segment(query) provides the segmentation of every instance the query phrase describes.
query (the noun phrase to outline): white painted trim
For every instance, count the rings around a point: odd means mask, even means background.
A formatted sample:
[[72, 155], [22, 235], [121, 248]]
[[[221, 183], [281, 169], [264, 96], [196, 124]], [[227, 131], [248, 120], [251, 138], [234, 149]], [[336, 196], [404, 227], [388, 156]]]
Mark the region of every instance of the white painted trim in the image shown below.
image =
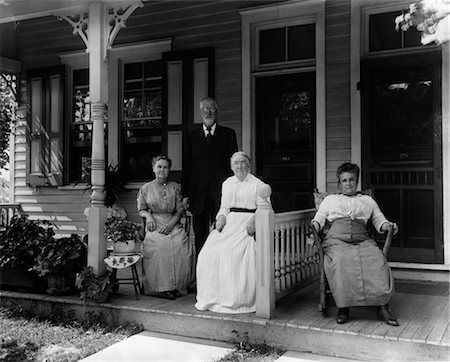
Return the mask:
[[89, 56], [87, 52], [83, 51], [77, 51], [73, 52], [68, 52], [59, 54], [59, 58], [61, 59], [61, 63], [67, 65], [74, 70], [77, 69], [84, 69], [89, 68]]
[[[360, 164], [362, 148], [361, 141], [361, 115], [360, 92], [356, 90], [356, 82], [359, 81], [360, 73], [360, 60], [364, 53], [363, 42], [364, 33], [363, 30], [362, 17], [367, 14], [368, 8], [372, 8], [384, 11], [391, 11], [401, 9], [407, 9], [412, 2], [409, 0], [400, 0], [393, 2], [390, 0], [351, 0], [351, 7], [351, 84], [350, 94], [351, 100], [351, 130], [352, 149], [351, 153], [352, 161]], [[444, 262], [445, 266], [450, 265], [450, 48], [450, 44], [448, 42], [442, 46], [442, 148], [443, 176], [442, 180], [443, 184], [443, 228]]]
[[298, 22], [308, 18], [316, 24], [316, 121], [316, 185], [321, 189], [325, 189], [326, 181], [326, 128], [325, 99], [325, 0], [310, 0], [306, 1], [289, 1], [284, 3], [259, 6], [240, 10], [242, 18], [242, 115], [242, 150], [250, 154], [255, 160], [255, 123], [253, 91], [254, 87], [254, 75], [252, 65], [252, 61], [254, 54], [254, 48], [252, 48], [252, 37], [256, 26], [265, 26], [271, 22], [284, 24], [294, 21]]
[[449, 264], [443, 265], [445, 264], [427, 264], [415, 263], [395, 262], [389, 262], [389, 266], [392, 268], [401, 268], [406, 269], [423, 270], [444, 271], [450, 271], [450, 266]]
[[444, 250], [444, 263], [450, 265], [450, 43], [448, 42], [442, 45], [442, 151], [443, 173], [442, 177], [443, 187], [443, 228]]
[[146, 42], [129, 43], [125, 45], [121, 45], [113, 46], [110, 52], [110, 59], [115, 59], [119, 58], [125, 63], [132, 61], [134, 62], [147, 61], [153, 60], [160, 59], [163, 52], [171, 51], [172, 45], [172, 38], [165, 38]]

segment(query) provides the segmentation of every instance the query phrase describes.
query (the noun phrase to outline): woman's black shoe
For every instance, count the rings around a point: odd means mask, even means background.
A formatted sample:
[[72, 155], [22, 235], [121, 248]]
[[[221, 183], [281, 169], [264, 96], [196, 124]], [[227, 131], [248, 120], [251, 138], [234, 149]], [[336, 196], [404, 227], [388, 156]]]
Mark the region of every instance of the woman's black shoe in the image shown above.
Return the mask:
[[342, 324], [346, 323], [348, 321], [349, 317], [349, 308], [347, 307], [345, 308], [339, 308], [338, 311], [337, 317], [336, 319], [337, 323]]
[[389, 306], [387, 304], [382, 306], [377, 307], [376, 315], [378, 319], [384, 322], [389, 325], [394, 326], [399, 326], [399, 324], [396, 319], [391, 313], [389, 309]]
[[171, 294], [176, 298], [180, 297], [183, 295], [176, 289], [172, 291], [171, 290]]
[[150, 295], [158, 298], [161, 298], [171, 300], [175, 300], [175, 298], [170, 291], [166, 291], [164, 292], [159, 292], [153, 293]]

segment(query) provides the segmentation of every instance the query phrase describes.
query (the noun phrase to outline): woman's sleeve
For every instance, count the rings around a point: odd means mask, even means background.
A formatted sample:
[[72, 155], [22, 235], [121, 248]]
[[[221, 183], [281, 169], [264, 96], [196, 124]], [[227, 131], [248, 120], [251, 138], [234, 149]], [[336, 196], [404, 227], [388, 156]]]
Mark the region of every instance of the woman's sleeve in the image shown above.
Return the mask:
[[372, 210], [371, 220], [373, 225], [378, 232], [381, 232], [381, 227], [384, 223], [388, 221], [384, 215], [381, 211], [378, 204], [377, 203], [374, 199], [370, 197], [371, 202], [373, 211]]
[[226, 179], [222, 184], [221, 195], [221, 201], [220, 208], [216, 216], [216, 220], [219, 215], [222, 215], [227, 216], [230, 211], [230, 206], [231, 208], [230, 201], [231, 189], [229, 183], [228, 184]]
[[178, 212], [183, 212], [184, 210], [184, 208], [182, 200], [181, 185], [177, 183], [176, 182], [174, 190], [175, 192], [175, 211]]
[[329, 213], [330, 202], [331, 200], [330, 196], [326, 196], [322, 202], [320, 204], [319, 208], [314, 217], [312, 221], [316, 221], [320, 226], [321, 230], [324, 226], [327, 220]]
[[142, 210], [148, 210], [148, 206], [145, 197], [145, 192], [143, 186], [139, 191], [137, 195], [137, 210], [138, 212]]

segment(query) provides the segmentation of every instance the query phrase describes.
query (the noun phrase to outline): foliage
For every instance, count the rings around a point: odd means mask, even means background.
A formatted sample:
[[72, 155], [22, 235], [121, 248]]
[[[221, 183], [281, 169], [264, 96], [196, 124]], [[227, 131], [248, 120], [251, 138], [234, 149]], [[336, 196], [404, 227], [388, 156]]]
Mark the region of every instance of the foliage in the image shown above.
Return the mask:
[[55, 238], [43, 246], [41, 253], [37, 256], [35, 265], [33, 266], [33, 270], [37, 271], [38, 275], [43, 276], [50, 273], [77, 273], [81, 271], [85, 264], [85, 260], [87, 251], [87, 245], [78, 234], [73, 234], [69, 237], [65, 237], [57, 239]]
[[113, 327], [98, 323], [99, 318], [94, 318], [92, 323], [90, 312], [85, 314], [83, 321], [77, 321], [75, 316], [63, 318], [49, 314], [42, 318], [37, 318], [31, 315], [23, 316], [27, 312], [22, 308], [2, 308], [0, 310], [0, 360], [7, 362], [25, 361], [70, 362], [78, 361], [111, 345], [125, 339], [130, 336], [141, 331], [140, 327], [135, 325], [117, 326]]
[[101, 298], [104, 294], [108, 294], [112, 293], [112, 286], [110, 278], [111, 274], [109, 271], [106, 271], [100, 275], [96, 275], [92, 267], [87, 265], [77, 276], [77, 287], [80, 292], [80, 299], [85, 302], [87, 299], [94, 300]]
[[234, 337], [232, 339], [235, 349], [226, 355], [216, 361], [219, 362], [272, 362], [276, 360], [285, 352], [279, 349], [269, 346], [264, 343], [260, 344], [253, 344], [249, 343], [249, 339], [248, 332], [244, 332], [242, 337], [239, 332], [235, 330], [233, 330]]
[[15, 119], [15, 114], [16, 104], [12, 86], [15, 86], [15, 76], [3, 74], [1, 74], [0, 81], [0, 168], [5, 168], [9, 161], [8, 149], [9, 147], [9, 138]]
[[54, 233], [52, 225], [47, 221], [35, 220], [31, 220], [24, 216], [15, 216], [11, 218], [10, 224], [5, 231], [0, 233], [0, 267], [14, 268], [19, 267], [28, 270], [32, 268], [35, 264], [36, 260], [42, 249], [48, 243], [52, 243], [54, 238]]
[[108, 240], [115, 243], [119, 241], [127, 243], [127, 240], [138, 240], [141, 236], [141, 232], [142, 226], [141, 224], [127, 219], [123, 219], [115, 217], [112, 217], [106, 221], [104, 228], [104, 232]]

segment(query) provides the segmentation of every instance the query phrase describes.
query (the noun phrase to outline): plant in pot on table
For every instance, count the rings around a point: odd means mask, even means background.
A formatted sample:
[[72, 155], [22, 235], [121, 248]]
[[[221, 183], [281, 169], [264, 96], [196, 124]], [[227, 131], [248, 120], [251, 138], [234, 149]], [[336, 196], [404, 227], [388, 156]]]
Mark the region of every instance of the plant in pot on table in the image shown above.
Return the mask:
[[69, 237], [55, 238], [43, 246], [41, 253], [37, 256], [35, 264], [32, 268], [41, 276], [46, 276], [48, 286], [47, 293], [55, 295], [65, 295], [70, 294], [75, 291], [75, 277], [77, 273], [81, 271], [86, 264], [87, 252], [87, 246], [78, 234], [73, 234]]
[[128, 254], [136, 252], [136, 241], [140, 239], [142, 234], [142, 224], [126, 219], [112, 217], [105, 222], [104, 232], [107, 238], [107, 240], [113, 243], [113, 250], [115, 254]]
[[36, 259], [45, 245], [52, 242], [54, 237], [54, 233], [52, 225], [47, 221], [35, 220], [31, 220], [24, 216], [17, 215], [12, 217], [9, 224], [4, 231], [0, 232], [0, 284], [5, 287], [23, 291], [41, 291], [45, 290], [45, 280], [38, 278], [36, 274], [32, 269], [35, 264]]

